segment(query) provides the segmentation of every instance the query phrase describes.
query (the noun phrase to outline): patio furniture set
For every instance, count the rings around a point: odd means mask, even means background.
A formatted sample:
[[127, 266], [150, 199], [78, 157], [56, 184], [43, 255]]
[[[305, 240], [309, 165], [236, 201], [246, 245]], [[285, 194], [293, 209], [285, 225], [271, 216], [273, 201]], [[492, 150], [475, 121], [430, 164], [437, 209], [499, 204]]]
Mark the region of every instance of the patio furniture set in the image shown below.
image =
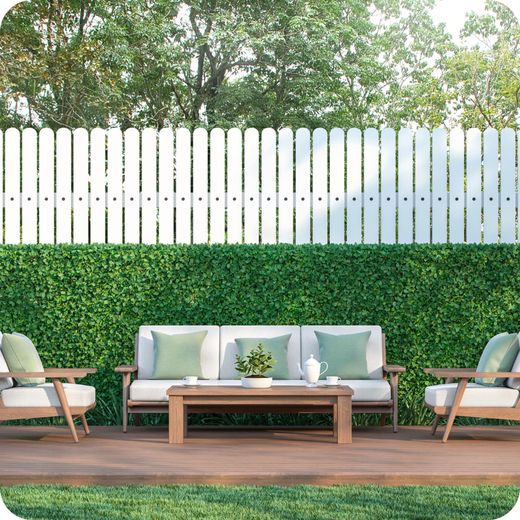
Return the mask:
[[[381, 415], [381, 425], [390, 415], [394, 432], [398, 431], [398, 375], [406, 371], [404, 367], [386, 364], [385, 336], [378, 326], [143, 326], [135, 337], [135, 364], [119, 366], [115, 370], [122, 375], [123, 405], [123, 432], [127, 431], [129, 414], [134, 414], [138, 421], [141, 413], [169, 413], [169, 443], [182, 444], [187, 434], [187, 418], [189, 413], [332, 413], [334, 439], [340, 444], [352, 442], [352, 413], [375, 413]], [[44, 369], [34, 345], [26, 336], [15, 333], [0, 335], [0, 421], [62, 416], [66, 419], [74, 440], [78, 442], [75, 420], [80, 419], [86, 435], [90, 433], [85, 413], [96, 406], [95, 387], [75, 383], [77, 379], [94, 373], [96, 369]], [[436, 433], [441, 418], [448, 419], [442, 441], [447, 442], [456, 416], [469, 417], [520, 420], [520, 351], [518, 334], [503, 333], [491, 338], [483, 352], [477, 369], [424, 369], [428, 373], [446, 380], [444, 384], [426, 387], [424, 404], [435, 413], [432, 434]], [[276, 360], [271, 370], [272, 385], [265, 388], [245, 388], [236, 365], [237, 355], [242, 356], [260, 343]], [[307, 368], [326, 364], [328, 374], [340, 377], [340, 381], [330, 384], [320, 378], [320, 367], [314, 380]]]

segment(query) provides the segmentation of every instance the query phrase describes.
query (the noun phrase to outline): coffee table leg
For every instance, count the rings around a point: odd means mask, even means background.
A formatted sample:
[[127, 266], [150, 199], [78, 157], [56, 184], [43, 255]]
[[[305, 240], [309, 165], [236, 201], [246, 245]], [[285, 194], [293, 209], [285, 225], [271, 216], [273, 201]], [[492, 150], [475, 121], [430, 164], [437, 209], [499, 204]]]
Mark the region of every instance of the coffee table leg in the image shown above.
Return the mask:
[[172, 395], [169, 398], [169, 444], [182, 444], [184, 441], [184, 424], [186, 420], [184, 410], [183, 397]]
[[348, 443], [352, 443], [352, 405], [350, 396], [337, 396], [337, 412], [336, 416], [337, 420], [335, 424], [337, 433], [336, 439], [338, 444]]

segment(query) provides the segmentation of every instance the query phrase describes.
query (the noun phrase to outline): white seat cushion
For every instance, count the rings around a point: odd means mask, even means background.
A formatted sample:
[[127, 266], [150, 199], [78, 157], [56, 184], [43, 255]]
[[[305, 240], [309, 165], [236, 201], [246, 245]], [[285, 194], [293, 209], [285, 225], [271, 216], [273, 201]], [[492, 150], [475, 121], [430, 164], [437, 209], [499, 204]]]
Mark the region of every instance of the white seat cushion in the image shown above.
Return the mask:
[[[318, 341], [315, 332], [316, 331], [337, 335], [358, 333], [367, 331], [371, 331], [367, 346], [367, 367], [370, 379], [383, 379], [383, 336], [381, 326], [367, 326], [361, 325], [359, 326], [301, 326], [301, 336], [302, 346], [301, 351], [302, 361], [305, 362], [312, 354], [316, 359], [320, 360], [320, 350]], [[325, 375], [336, 375], [330, 369]]]
[[[516, 406], [519, 396], [519, 391], [504, 386], [494, 387], [489, 387], [473, 383], [469, 383], [466, 389], [461, 402], [461, 407], [503, 407], [507, 408]], [[425, 401], [429, 406], [443, 407], [450, 407], [453, 403], [457, 387], [457, 383], [436, 385], [427, 387], [425, 391]]]
[[[0, 378], [0, 391], [13, 387], [13, 379], [9, 377], [7, 378]], [[8, 372], [10, 371], [1, 350], [0, 351], [0, 372]], [[2, 333], [0, 333], [0, 343], [1, 345], [2, 337]]]
[[235, 342], [235, 338], [270, 338], [284, 335], [291, 334], [287, 348], [287, 357], [289, 378], [295, 380], [300, 378], [299, 370], [297, 365], [301, 362], [300, 355], [300, 327], [296, 326], [223, 326], [220, 330], [220, 378], [225, 379], [230, 379], [239, 378], [240, 374], [235, 369], [235, 356], [239, 353], [238, 348]]
[[182, 334], [200, 331], [207, 331], [208, 333], [203, 342], [200, 353], [201, 359], [201, 372], [205, 379], [217, 379], [219, 376], [219, 339], [220, 335], [218, 326], [182, 326], [174, 325], [172, 326], [142, 326], [139, 328], [137, 352], [137, 362], [139, 378], [146, 379], [152, 376], [154, 368], [154, 357], [153, 340], [151, 332], [153, 330], [167, 334]]
[[[175, 385], [182, 386], [182, 380], [134, 380], [130, 387], [130, 399], [133, 401], [142, 401], [167, 402], [168, 398], [166, 393], [169, 387]], [[354, 380], [341, 382], [349, 386], [354, 390], [353, 401], [389, 401], [391, 393], [390, 386], [386, 380]], [[241, 380], [232, 379], [230, 380], [201, 380], [200, 384], [204, 386], [241, 386]], [[273, 380], [273, 386], [305, 386], [305, 381], [299, 379], [297, 380]]]
[[[35, 386], [22, 386], [10, 388], [1, 392], [1, 398], [5, 407], [61, 407], [59, 399], [55, 389], [52, 383], [46, 383]], [[69, 406], [74, 407], [82, 407], [89, 406], [95, 403], [96, 399], [95, 387], [85, 385], [64, 383], [63, 385]]]

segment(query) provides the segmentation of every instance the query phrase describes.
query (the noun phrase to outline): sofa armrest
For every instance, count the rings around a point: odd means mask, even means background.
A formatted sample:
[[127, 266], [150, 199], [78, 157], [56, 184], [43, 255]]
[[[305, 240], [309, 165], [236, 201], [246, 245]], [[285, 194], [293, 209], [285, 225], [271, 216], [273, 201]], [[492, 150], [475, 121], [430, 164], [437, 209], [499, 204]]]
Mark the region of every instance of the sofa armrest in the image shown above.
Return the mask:
[[446, 378], [452, 379], [459, 378], [463, 379], [482, 378], [520, 378], [520, 372], [478, 372], [473, 368], [427, 368], [423, 371], [436, 377], [445, 379]]
[[398, 373], [402, 373], [406, 372], [406, 368], [402, 366], [398, 365], [384, 365], [382, 370], [386, 373], [393, 373], [397, 374]]
[[137, 366], [135, 365], [120, 365], [113, 370], [118, 373], [133, 373], [137, 371]]

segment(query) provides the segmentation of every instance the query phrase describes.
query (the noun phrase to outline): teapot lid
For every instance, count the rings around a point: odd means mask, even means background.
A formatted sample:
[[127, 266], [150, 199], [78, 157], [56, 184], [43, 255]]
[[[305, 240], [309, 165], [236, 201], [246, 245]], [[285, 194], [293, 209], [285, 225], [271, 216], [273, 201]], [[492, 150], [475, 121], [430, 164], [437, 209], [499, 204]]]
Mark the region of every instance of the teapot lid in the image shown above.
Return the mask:
[[315, 359], [313, 354], [311, 354], [309, 359], [305, 362], [304, 366], [313, 366], [320, 365], [320, 363]]

